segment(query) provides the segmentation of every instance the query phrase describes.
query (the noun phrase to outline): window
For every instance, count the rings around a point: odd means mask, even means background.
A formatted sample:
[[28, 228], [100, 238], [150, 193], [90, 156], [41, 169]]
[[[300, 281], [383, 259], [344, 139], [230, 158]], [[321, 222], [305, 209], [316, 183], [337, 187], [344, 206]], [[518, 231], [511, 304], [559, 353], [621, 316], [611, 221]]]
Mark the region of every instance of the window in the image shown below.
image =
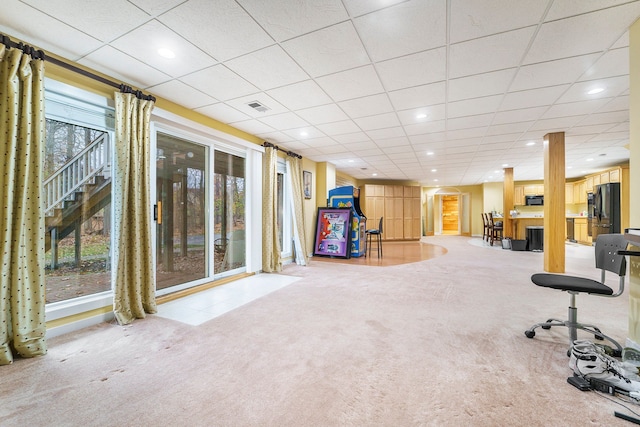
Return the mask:
[[86, 98], [74, 97], [77, 90], [47, 79], [46, 84], [46, 137], [44, 155], [43, 193], [46, 234], [45, 243], [46, 303], [54, 303], [111, 291], [111, 163], [113, 120], [113, 111], [107, 105], [106, 100], [87, 94]]

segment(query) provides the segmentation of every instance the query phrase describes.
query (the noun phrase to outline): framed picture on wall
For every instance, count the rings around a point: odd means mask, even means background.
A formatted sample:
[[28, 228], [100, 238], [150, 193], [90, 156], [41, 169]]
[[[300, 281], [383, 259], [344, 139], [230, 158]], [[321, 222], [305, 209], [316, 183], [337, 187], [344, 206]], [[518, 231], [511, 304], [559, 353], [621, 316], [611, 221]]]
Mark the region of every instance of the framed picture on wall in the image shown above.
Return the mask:
[[351, 208], [321, 208], [318, 209], [316, 232], [314, 242], [314, 255], [341, 258], [351, 258], [351, 232], [352, 212]]
[[303, 183], [304, 195], [305, 199], [311, 199], [312, 195], [312, 173], [308, 171], [303, 171]]

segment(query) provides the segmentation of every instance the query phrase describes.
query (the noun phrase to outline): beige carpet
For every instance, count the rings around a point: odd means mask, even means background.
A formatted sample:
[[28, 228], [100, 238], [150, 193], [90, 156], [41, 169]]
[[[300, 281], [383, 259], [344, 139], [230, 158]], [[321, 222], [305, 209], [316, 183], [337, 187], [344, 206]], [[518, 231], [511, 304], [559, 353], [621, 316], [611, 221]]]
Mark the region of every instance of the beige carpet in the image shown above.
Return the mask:
[[[621, 406], [593, 392], [581, 392], [566, 383], [568, 369], [566, 330], [540, 331], [534, 339], [527, 339], [523, 333], [531, 324], [551, 316], [565, 317], [568, 294], [535, 287], [529, 280], [531, 274], [542, 270], [543, 254], [487, 248], [456, 236], [427, 237], [426, 242], [445, 247], [448, 253], [426, 261], [387, 267], [373, 267], [313, 261], [308, 267], [288, 266], [283, 272], [303, 279], [202, 325], [192, 326], [153, 316], [127, 327], [105, 324], [50, 340], [48, 356], [25, 360], [0, 368], [0, 426], [154, 426], [521, 426], [625, 426], [630, 424], [613, 416], [614, 410], [628, 412]], [[627, 296], [613, 299], [579, 296], [581, 318], [599, 324], [605, 332], [624, 342], [627, 329]], [[591, 258], [576, 250], [575, 257], [567, 259], [567, 272], [598, 277]]]

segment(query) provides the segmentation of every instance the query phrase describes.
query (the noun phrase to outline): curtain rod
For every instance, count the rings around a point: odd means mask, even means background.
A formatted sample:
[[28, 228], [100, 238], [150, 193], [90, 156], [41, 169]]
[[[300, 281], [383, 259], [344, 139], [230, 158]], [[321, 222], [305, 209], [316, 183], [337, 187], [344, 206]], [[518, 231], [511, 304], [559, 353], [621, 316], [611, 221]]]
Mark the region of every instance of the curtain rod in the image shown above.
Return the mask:
[[276, 145], [273, 144], [265, 141], [263, 144], [264, 147], [271, 147], [279, 151], [281, 151], [285, 153], [290, 156], [295, 157], [302, 159], [302, 156], [294, 152], [287, 150], [281, 148]]
[[45, 60], [68, 70], [118, 89], [123, 93], [132, 93], [139, 99], [155, 101], [157, 100], [154, 96], [145, 94], [139, 90], [135, 90], [131, 87], [122, 83], [118, 83], [95, 74], [80, 68], [64, 61], [46, 55], [43, 50], [38, 50], [31, 46], [25, 44], [12, 41], [9, 37], [3, 34], [0, 34], [0, 42], [9, 48], [16, 48], [36, 59]]

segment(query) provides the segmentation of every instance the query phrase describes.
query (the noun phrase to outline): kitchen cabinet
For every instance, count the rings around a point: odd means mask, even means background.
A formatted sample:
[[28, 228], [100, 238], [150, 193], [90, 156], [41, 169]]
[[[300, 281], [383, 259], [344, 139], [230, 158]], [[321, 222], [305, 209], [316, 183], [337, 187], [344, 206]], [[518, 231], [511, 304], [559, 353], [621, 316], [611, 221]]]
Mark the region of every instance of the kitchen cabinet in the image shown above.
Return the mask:
[[574, 202], [574, 184], [572, 183], [566, 183], [565, 186], [565, 204], [573, 204]]
[[590, 176], [586, 178], [586, 192], [593, 192], [594, 182], [593, 183], [593, 178], [594, 177]]
[[524, 187], [521, 185], [516, 185], [518, 186], [514, 186], [514, 205], [519, 206], [523, 206], [525, 203], [524, 191]]
[[573, 184], [574, 190], [573, 199], [573, 203], [586, 203], [587, 199], [586, 183], [586, 179], [581, 181], [575, 182]]
[[575, 240], [580, 243], [587, 244], [591, 244], [591, 239], [588, 234], [587, 223], [587, 217], [577, 217], [574, 221], [574, 232]]
[[607, 172], [602, 172], [600, 175], [600, 184], [605, 184], [610, 182], [610, 176], [609, 171], [605, 171]]
[[609, 171], [609, 182], [617, 182], [615, 183], [621, 182], [620, 179], [620, 168], [616, 168]]
[[544, 184], [532, 184], [530, 185], [525, 185], [524, 188], [524, 194], [525, 196], [530, 195], [543, 195], [544, 193]]

